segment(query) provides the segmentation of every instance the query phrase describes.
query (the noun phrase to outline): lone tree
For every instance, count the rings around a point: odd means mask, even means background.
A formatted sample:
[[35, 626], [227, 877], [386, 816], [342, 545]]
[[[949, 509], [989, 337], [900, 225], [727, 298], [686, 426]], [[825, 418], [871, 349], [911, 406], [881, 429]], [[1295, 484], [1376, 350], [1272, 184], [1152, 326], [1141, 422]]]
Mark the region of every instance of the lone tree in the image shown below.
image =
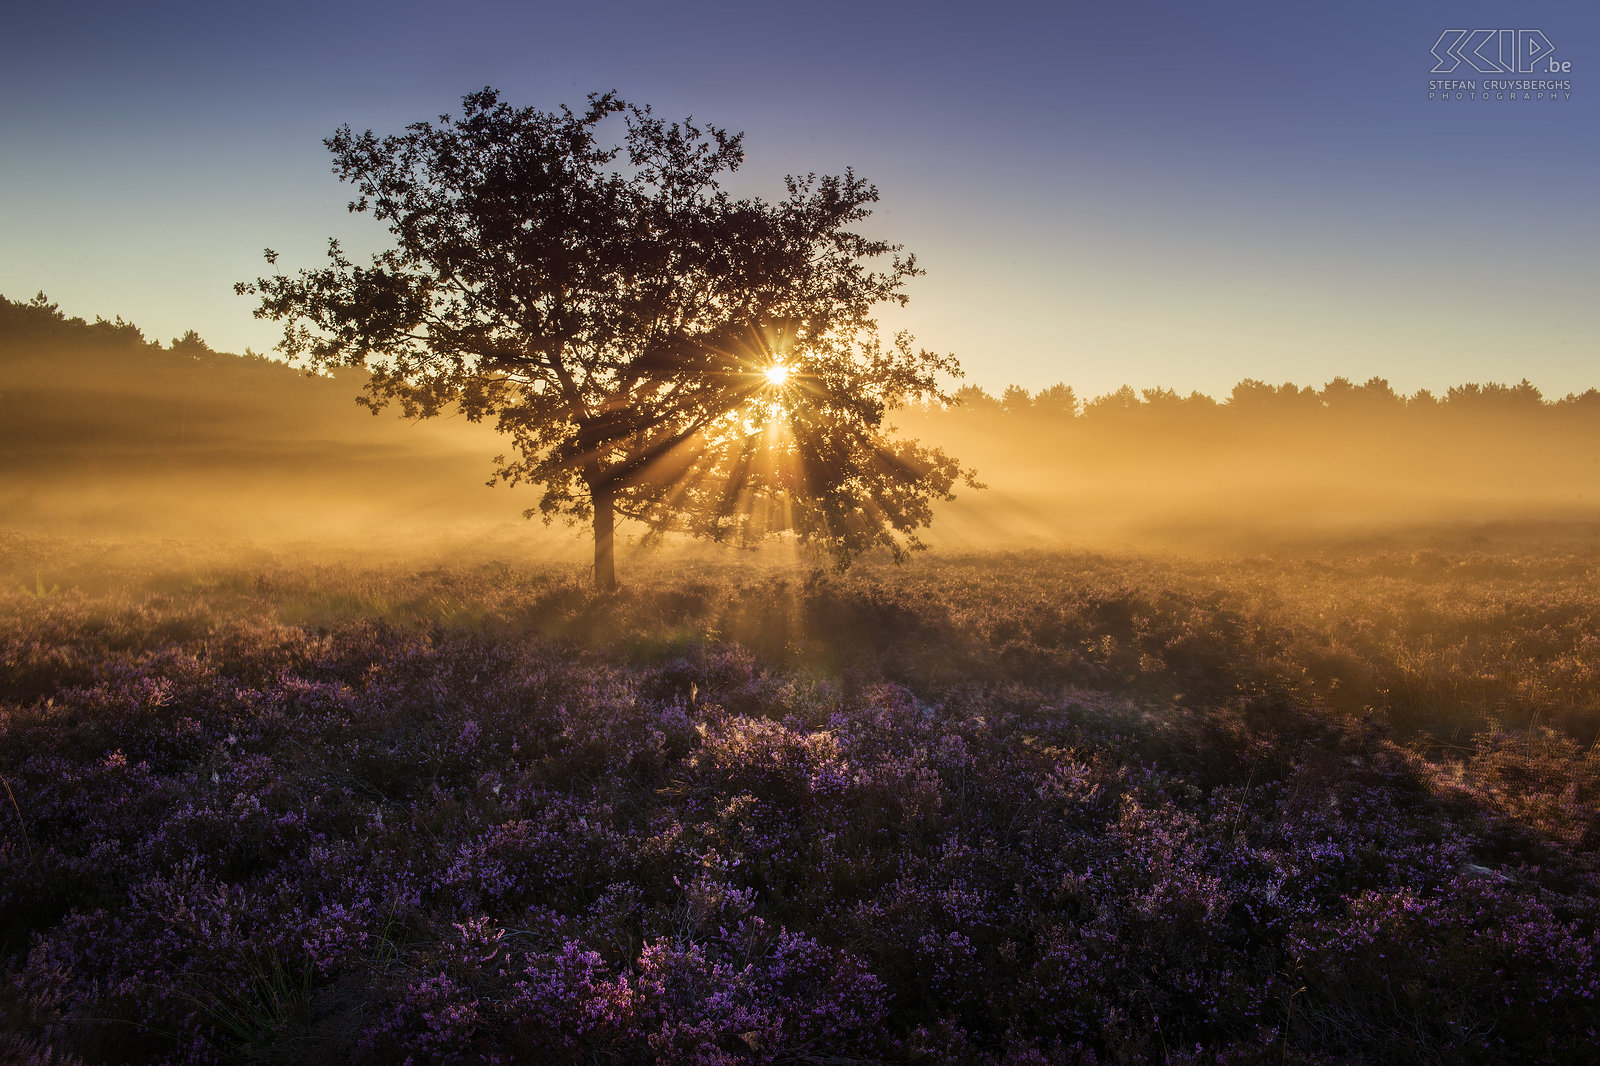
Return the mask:
[[[887, 435], [885, 412], [908, 401], [948, 401], [940, 375], [960, 376], [955, 358], [913, 349], [908, 335], [882, 341], [871, 309], [882, 302], [904, 303], [903, 282], [921, 271], [899, 247], [851, 232], [877, 199], [877, 190], [854, 175], [790, 178], [782, 201], [732, 197], [718, 182], [742, 162], [741, 135], [687, 121], [669, 124], [611, 94], [591, 95], [582, 113], [512, 108], [488, 88], [463, 98], [464, 110], [383, 138], [344, 127], [327, 140], [339, 178], [356, 189], [350, 212], [371, 214], [388, 226], [394, 245], [358, 266], [331, 240], [325, 267], [238, 283], [236, 292], [260, 297], [256, 315], [286, 322], [280, 351], [310, 368], [365, 367], [370, 374], [363, 402], [375, 412], [393, 400], [408, 418], [459, 410], [472, 420], [494, 419], [516, 454], [496, 457], [495, 480], [543, 486], [536, 513], [594, 524], [596, 588], [614, 588], [614, 516], [636, 519], [654, 533], [678, 531], [744, 544], [783, 530], [830, 552], [841, 569], [863, 550], [885, 547], [901, 560], [931, 517], [931, 505], [972, 476], [941, 451]], [[598, 134], [616, 127], [620, 142], [605, 143]]]

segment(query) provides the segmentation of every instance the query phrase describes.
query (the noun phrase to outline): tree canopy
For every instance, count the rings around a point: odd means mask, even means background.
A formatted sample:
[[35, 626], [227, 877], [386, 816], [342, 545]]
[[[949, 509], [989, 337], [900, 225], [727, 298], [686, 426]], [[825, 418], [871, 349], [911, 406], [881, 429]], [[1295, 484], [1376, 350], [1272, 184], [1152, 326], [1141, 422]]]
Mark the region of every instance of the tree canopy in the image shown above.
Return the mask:
[[789, 177], [781, 200], [733, 196], [720, 182], [743, 161], [741, 135], [690, 120], [668, 123], [612, 94], [591, 95], [582, 111], [515, 108], [486, 88], [463, 98], [463, 112], [382, 137], [345, 126], [326, 141], [340, 179], [356, 189], [348, 208], [386, 224], [394, 244], [361, 266], [330, 240], [326, 266], [239, 283], [237, 292], [260, 297], [256, 315], [285, 322], [281, 351], [311, 367], [364, 366], [371, 372], [364, 402], [376, 410], [393, 401], [411, 418], [459, 410], [472, 420], [493, 420], [513, 449], [497, 459], [497, 479], [543, 486], [536, 514], [594, 522], [597, 586], [613, 585], [612, 515], [636, 519], [652, 532], [678, 531], [745, 544], [784, 530], [830, 553], [840, 566], [876, 547], [902, 558], [931, 519], [931, 505], [971, 476], [942, 451], [891, 435], [884, 416], [902, 403], [950, 400], [942, 381], [961, 375], [955, 358], [914, 348], [910, 336], [881, 337], [873, 308], [905, 302], [904, 283], [921, 271], [901, 247], [855, 232], [879, 194], [857, 175]]

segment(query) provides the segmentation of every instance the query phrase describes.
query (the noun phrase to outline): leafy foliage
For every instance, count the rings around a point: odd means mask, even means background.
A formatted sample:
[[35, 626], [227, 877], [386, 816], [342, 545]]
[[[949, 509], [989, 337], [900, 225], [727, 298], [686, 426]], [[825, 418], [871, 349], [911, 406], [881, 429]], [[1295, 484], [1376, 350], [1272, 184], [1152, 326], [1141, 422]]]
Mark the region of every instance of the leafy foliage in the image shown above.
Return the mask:
[[[902, 284], [919, 270], [897, 247], [849, 228], [866, 218], [878, 191], [856, 176], [789, 178], [783, 201], [731, 197], [718, 182], [743, 161], [740, 137], [721, 129], [664, 121], [611, 95], [593, 95], [582, 113], [513, 108], [487, 89], [463, 98], [463, 113], [385, 137], [344, 128], [327, 141], [340, 177], [358, 192], [349, 208], [386, 224], [395, 244], [361, 267], [332, 242], [327, 267], [238, 284], [238, 292], [261, 297], [257, 315], [286, 321], [282, 350], [317, 367], [368, 366], [373, 409], [393, 401], [414, 418], [458, 408], [473, 420], [492, 419], [517, 452], [500, 463], [498, 477], [543, 485], [540, 513], [595, 521], [597, 549], [608, 553], [612, 511], [648, 525], [745, 543], [784, 529], [832, 551], [841, 565], [871, 548], [913, 549], [934, 499], [948, 498], [963, 471], [943, 452], [885, 436], [884, 414], [905, 401], [945, 401], [938, 379], [960, 373], [954, 358], [913, 349], [906, 335], [884, 344], [870, 312], [880, 302], [904, 303]], [[619, 116], [626, 128], [620, 143], [606, 144], [600, 131]]]

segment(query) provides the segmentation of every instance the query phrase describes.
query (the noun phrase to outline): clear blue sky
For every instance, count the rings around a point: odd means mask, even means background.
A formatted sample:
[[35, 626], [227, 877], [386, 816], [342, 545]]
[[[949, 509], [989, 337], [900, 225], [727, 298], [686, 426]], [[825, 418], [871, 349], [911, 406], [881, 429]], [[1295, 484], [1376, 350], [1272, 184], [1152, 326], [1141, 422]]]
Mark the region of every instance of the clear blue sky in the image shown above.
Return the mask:
[[[0, 52], [0, 293], [20, 299], [42, 288], [70, 314], [128, 317], [162, 340], [193, 327], [220, 349], [269, 348], [276, 334], [230, 286], [262, 271], [261, 248], [277, 248], [286, 267], [316, 265], [329, 235], [371, 246], [371, 220], [350, 217], [321, 140], [342, 122], [383, 132], [458, 107], [461, 94], [492, 83], [514, 102], [548, 108], [611, 88], [670, 117], [686, 115], [747, 131], [742, 189], [778, 195], [783, 173], [857, 168], [883, 191], [873, 231], [906, 243], [927, 268], [907, 307], [884, 320], [961, 357], [971, 380], [990, 389], [1064, 381], [1091, 395], [1125, 383], [1222, 393], [1244, 376], [1317, 385], [1334, 376], [1386, 376], [1400, 389], [1527, 377], [1553, 395], [1600, 384], [1600, 4], [1581, 2], [1123, 2], [984, 5], [923, 3], [697, 4], [401, 3], [378, 4], [26, 4], [12, 7]], [[1558, 101], [1428, 101], [1432, 47], [1445, 28], [1541, 28], [1569, 69], [1572, 92]]]

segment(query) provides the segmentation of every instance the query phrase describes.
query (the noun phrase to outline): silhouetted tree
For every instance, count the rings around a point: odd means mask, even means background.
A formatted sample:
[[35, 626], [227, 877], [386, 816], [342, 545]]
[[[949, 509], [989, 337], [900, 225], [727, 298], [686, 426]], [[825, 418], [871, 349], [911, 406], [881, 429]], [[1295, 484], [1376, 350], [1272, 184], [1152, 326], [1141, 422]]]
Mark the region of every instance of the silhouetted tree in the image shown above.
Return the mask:
[[189, 330], [180, 338], [174, 338], [169, 348], [173, 353], [197, 359], [215, 353], [196, 331]]
[[1325, 384], [1321, 394], [1321, 399], [1324, 405], [1331, 409], [1349, 409], [1355, 406], [1355, 398], [1358, 394], [1358, 388], [1348, 379], [1342, 376], [1337, 376]]
[[[718, 181], [742, 162], [741, 135], [689, 122], [668, 124], [610, 94], [592, 95], [582, 113], [512, 108], [489, 88], [464, 97], [464, 111], [383, 138], [344, 127], [325, 142], [357, 196], [349, 208], [385, 222], [396, 243], [361, 267], [330, 241], [328, 266], [238, 284], [238, 292], [261, 297], [257, 315], [287, 322], [280, 350], [315, 367], [366, 366], [372, 374], [364, 402], [376, 409], [393, 400], [412, 418], [458, 408], [471, 420], [493, 419], [518, 453], [498, 460], [497, 479], [543, 485], [538, 513], [593, 521], [596, 587], [614, 586], [613, 515], [635, 518], [649, 527], [746, 542], [783, 529], [832, 552], [841, 568], [862, 551], [882, 546], [901, 558], [964, 473], [941, 451], [886, 436], [884, 413], [906, 401], [947, 400], [939, 376], [960, 374], [955, 358], [913, 349], [906, 334], [882, 343], [870, 310], [881, 302], [905, 303], [902, 282], [921, 271], [898, 247], [851, 231], [877, 199], [877, 189], [855, 176], [789, 178], [784, 200], [734, 199]], [[621, 140], [603, 144], [598, 129], [617, 115]]]
[[1040, 391], [1034, 398], [1034, 406], [1035, 410], [1057, 416], [1071, 418], [1078, 414], [1080, 403], [1073, 389], [1062, 382]]
[[1001, 398], [1001, 404], [1007, 412], [1015, 414], [1029, 412], [1032, 407], [1032, 399], [1027, 389], [1016, 385], [1008, 385]]
[[1393, 389], [1387, 379], [1373, 375], [1358, 390], [1365, 403], [1374, 408], [1389, 411], [1395, 410], [1402, 406], [1403, 400]]
[[1311, 416], [1323, 409], [1322, 396], [1313, 386], [1299, 387], [1292, 383], [1274, 386], [1256, 379], [1244, 379], [1235, 385], [1227, 402], [1229, 408], [1248, 418], [1297, 419]]
[[1136, 413], [1142, 404], [1138, 392], [1127, 384], [1112, 392], [1103, 395], [1084, 403], [1084, 413], [1086, 417], [1104, 419], [1124, 416]]
[[1387, 380], [1376, 376], [1359, 385], [1352, 383], [1349, 379], [1339, 376], [1326, 383], [1320, 394], [1322, 405], [1335, 416], [1363, 419], [1393, 414], [1403, 410], [1404, 402], [1393, 390]]
[[952, 398], [953, 402], [969, 412], [997, 413], [1003, 410], [1001, 402], [977, 385], [966, 385], [956, 390]]

